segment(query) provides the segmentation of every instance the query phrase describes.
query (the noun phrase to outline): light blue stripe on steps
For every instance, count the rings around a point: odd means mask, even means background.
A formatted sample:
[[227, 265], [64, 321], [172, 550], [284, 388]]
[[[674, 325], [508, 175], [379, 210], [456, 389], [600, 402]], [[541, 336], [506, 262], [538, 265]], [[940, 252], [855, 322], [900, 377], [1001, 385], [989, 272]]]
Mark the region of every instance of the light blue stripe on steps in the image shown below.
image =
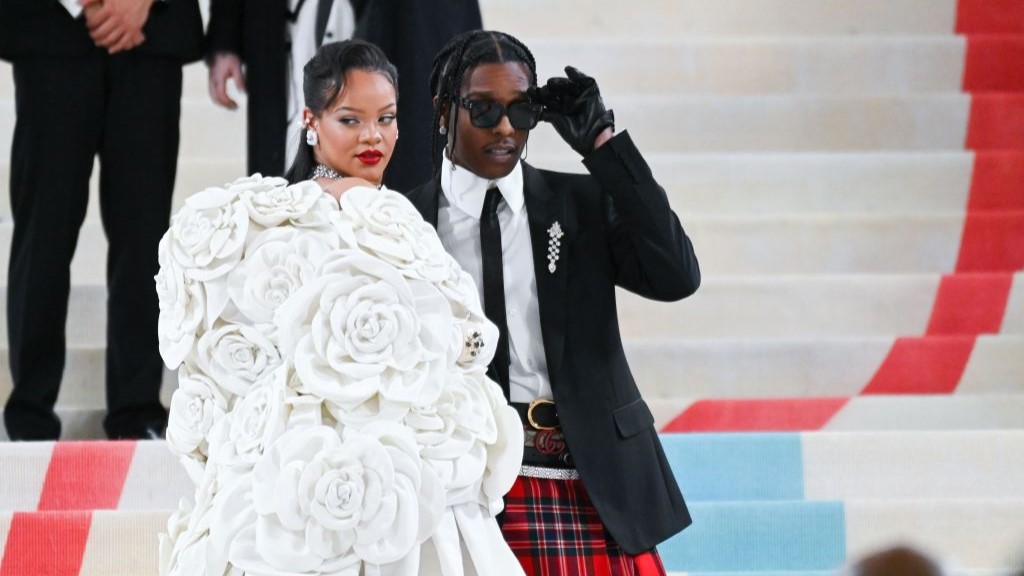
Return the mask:
[[839, 502], [813, 501], [787, 502], [700, 502], [689, 505], [694, 524], [658, 547], [667, 570], [683, 572], [802, 571], [820, 571], [837, 569], [845, 562], [845, 521], [843, 504]]
[[804, 498], [804, 475], [800, 434], [787, 433], [764, 433], [754, 434], [732, 433], [687, 433], [683, 434], [662, 434], [661, 439], [668, 459], [687, 502], [750, 500], [800, 500]]

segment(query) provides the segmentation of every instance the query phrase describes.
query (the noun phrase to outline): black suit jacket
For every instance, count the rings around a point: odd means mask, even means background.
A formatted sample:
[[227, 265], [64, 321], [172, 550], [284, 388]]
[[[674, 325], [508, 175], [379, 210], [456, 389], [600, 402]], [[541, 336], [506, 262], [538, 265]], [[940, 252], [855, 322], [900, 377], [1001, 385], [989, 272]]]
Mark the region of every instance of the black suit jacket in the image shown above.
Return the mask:
[[[621, 133], [583, 159], [590, 175], [576, 175], [540, 170], [523, 163], [525, 202], [531, 234], [544, 346], [552, 389], [566, 439], [582, 480], [610, 534], [627, 553], [636, 554], [647, 550], [691, 524], [691, 518], [658, 439], [652, 414], [641, 396], [626, 361], [617, 321], [615, 286], [619, 286], [649, 298], [665, 301], [679, 300], [693, 293], [700, 284], [699, 268], [691, 243], [671, 209], [666, 196], [627, 133]], [[426, 220], [436, 227], [440, 186], [434, 181], [412, 190], [408, 195]], [[555, 273], [548, 272], [548, 229], [557, 221], [565, 231]]]
[[[0, 0], [0, 58], [10, 60], [24, 56], [80, 56], [96, 49], [82, 18], [74, 19], [57, 0]], [[174, 59], [184, 63], [198, 60], [203, 55], [203, 35], [201, 14], [197, 0], [171, 0], [166, 2], [155, 1], [143, 30], [147, 40], [132, 51], [141, 54]]]

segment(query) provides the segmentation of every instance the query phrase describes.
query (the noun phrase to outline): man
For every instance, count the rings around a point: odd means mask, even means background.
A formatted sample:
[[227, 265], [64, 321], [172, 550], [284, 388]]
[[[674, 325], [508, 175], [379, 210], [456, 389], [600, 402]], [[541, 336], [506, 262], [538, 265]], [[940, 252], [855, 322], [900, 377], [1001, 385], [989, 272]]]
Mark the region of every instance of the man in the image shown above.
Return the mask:
[[202, 24], [197, 0], [0, 0], [0, 56], [13, 64], [17, 121], [12, 146], [10, 192], [14, 224], [7, 292], [8, 326], [13, 391], [4, 409], [5, 426], [12, 440], [51, 440], [59, 438], [62, 424], [53, 411], [64, 367], [66, 322], [70, 284], [70, 264], [88, 204], [89, 182], [95, 156], [100, 156], [100, 215], [109, 242], [107, 276], [106, 434], [112, 438], [142, 438], [162, 435], [167, 413], [158, 400], [162, 374], [157, 337], [158, 307], [152, 279], [158, 269], [157, 244], [168, 225], [178, 152], [182, 64], [197, 60], [202, 54]]
[[[700, 273], [693, 249], [662, 189], [627, 134], [614, 135], [613, 115], [604, 107], [595, 81], [569, 66], [566, 78], [554, 78], [538, 89], [533, 55], [522, 43], [507, 34], [485, 31], [458, 36], [438, 55], [431, 80], [438, 132], [444, 151], [436, 178], [408, 193], [426, 221], [434, 224], [447, 250], [477, 282], [488, 318], [497, 324], [502, 337], [483, 345], [497, 347], [490, 373], [522, 416], [527, 441], [520, 477], [506, 499], [503, 533], [528, 574], [665, 574], [654, 546], [687, 526], [691, 519], [657, 437], [653, 418], [630, 373], [620, 339], [614, 294], [617, 285], [649, 298], [668, 301], [687, 297], [699, 287]], [[550, 122], [567, 143], [581, 155], [589, 174], [577, 175], [538, 170], [520, 160], [530, 131], [541, 118]]]

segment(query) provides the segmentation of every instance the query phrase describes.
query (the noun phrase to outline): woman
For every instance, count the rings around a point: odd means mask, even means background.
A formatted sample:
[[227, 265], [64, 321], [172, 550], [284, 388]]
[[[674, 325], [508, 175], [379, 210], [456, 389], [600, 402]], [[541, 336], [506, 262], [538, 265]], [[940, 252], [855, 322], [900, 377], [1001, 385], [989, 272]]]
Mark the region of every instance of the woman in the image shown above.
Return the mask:
[[[522, 417], [526, 445], [521, 473], [507, 498], [501, 529], [529, 575], [665, 575], [654, 546], [686, 527], [691, 519], [658, 439], [653, 418], [630, 373], [619, 335], [615, 300], [616, 286], [656, 300], [678, 300], [695, 292], [701, 279], [694, 251], [663, 191], [627, 133], [614, 135], [614, 116], [603, 104], [596, 82], [572, 67], [538, 87], [534, 57], [523, 43], [502, 32], [478, 31], [456, 38], [435, 59], [431, 84], [436, 112], [437, 177], [408, 194], [425, 219], [434, 223], [446, 248], [482, 286], [485, 312], [502, 330], [491, 373]], [[521, 161], [531, 129], [546, 120], [581, 157], [589, 174], [568, 174], [538, 170]]]
[[498, 333], [482, 314], [472, 281], [444, 251], [436, 234], [402, 195], [380, 188], [397, 136], [395, 70], [377, 48], [362, 41], [325, 45], [304, 69], [304, 142], [286, 179], [251, 177], [194, 194], [174, 219], [160, 250], [161, 352], [169, 368], [179, 367], [179, 386], [172, 401], [168, 440], [197, 484], [195, 504], [185, 504], [171, 519], [160, 547], [163, 574], [286, 574], [503, 575], [522, 573], [493, 519], [519, 467], [522, 428], [497, 386], [483, 375]]

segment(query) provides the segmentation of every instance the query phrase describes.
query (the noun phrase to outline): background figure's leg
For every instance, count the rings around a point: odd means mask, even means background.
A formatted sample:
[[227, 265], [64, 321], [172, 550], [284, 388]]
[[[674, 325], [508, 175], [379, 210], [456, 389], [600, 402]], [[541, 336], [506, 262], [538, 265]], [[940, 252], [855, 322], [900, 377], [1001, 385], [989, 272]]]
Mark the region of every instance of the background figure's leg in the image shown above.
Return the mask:
[[104, 54], [98, 52], [82, 58], [21, 58], [14, 63], [16, 123], [12, 149], [10, 187], [13, 228], [7, 291], [8, 332], [13, 389], [4, 410], [5, 425], [11, 439], [38, 440], [59, 438], [61, 426], [54, 410], [65, 362], [65, 327], [70, 287], [70, 265], [88, 205], [88, 184], [102, 128]]
[[159, 399], [162, 371], [157, 334], [158, 305], [153, 276], [158, 272], [157, 250], [160, 239], [168, 227], [177, 162], [182, 75], [181, 64], [175, 61], [142, 56], [129, 52], [111, 58], [110, 97], [105, 121], [106, 127], [100, 153], [101, 165], [100, 205], [103, 225], [109, 242], [107, 277], [108, 289], [108, 309], [106, 387], [108, 413], [103, 426], [110, 438], [141, 438], [163, 433], [167, 413]]

